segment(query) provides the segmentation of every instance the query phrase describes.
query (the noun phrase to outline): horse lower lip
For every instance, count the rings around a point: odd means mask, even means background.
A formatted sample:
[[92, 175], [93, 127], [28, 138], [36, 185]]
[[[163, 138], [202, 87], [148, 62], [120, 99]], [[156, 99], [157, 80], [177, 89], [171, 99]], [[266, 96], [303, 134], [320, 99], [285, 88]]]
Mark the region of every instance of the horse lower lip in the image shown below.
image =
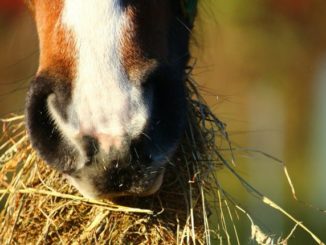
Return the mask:
[[156, 193], [159, 189], [163, 181], [164, 173], [164, 169], [155, 179], [150, 187], [139, 193], [137, 192], [132, 191], [120, 192], [107, 193], [103, 195], [101, 195], [101, 198], [108, 199], [125, 196], [148, 196]]
[[142, 193], [139, 194], [139, 196], [146, 196], [151, 195], [157, 192], [161, 186], [162, 184], [165, 170], [161, 170], [160, 172], [155, 179], [150, 187]]

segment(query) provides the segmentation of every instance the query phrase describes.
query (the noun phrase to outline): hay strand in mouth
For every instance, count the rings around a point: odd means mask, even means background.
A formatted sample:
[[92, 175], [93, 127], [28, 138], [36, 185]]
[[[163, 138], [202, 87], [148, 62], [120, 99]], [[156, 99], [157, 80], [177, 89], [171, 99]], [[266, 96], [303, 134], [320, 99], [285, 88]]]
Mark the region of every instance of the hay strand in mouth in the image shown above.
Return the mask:
[[[11, 115], [1, 120], [2, 132], [0, 136], [0, 244], [122, 244], [210, 244], [214, 240], [224, 244], [241, 244], [236, 223], [240, 217], [237, 210], [249, 219], [252, 230], [252, 239], [261, 244], [277, 244], [289, 240], [295, 229], [299, 227], [303, 228], [303, 224], [294, 219], [295, 227], [287, 238], [275, 241], [263, 232], [254, 222], [248, 212], [225, 191], [216, 176], [216, 172], [223, 167], [229, 170], [246, 188], [250, 192], [257, 196], [266, 197], [261, 194], [240, 176], [229, 162], [234, 161], [231, 145], [224, 124], [216, 118], [197, 91], [195, 82], [189, 79], [187, 83], [188, 93], [188, 124], [184, 137], [176, 154], [168, 163], [163, 184], [159, 192], [151, 197], [135, 197], [121, 198], [117, 204], [106, 200], [96, 200], [84, 198], [57, 173], [40, 160], [29, 143], [25, 128], [24, 117], [20, 115]], [[219, 151], [217, 144], [228, 149], [229, 160]], [[217, 218], [214, 229], [209, 219], [213, 211]], [[307, 227], [307, 231], [316, 242], [323, 243]], [[274, 202], [264, 203], [285, 214]]]

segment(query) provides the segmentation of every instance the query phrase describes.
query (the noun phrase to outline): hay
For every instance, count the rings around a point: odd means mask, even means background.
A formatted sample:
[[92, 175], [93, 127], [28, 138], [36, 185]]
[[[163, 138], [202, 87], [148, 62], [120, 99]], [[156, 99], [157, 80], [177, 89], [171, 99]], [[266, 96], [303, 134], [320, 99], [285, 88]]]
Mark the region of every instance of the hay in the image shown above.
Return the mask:
[[149, 197], [131, 197], [115, 200], [117, 204], [107, 201], [92, 200], [81, 197], [74, 188], [67, 183], [60, 174], [50, 168], [40, 159], [30, 146], [25, 130], [24, 117], [13, 115], [2, 121], [3, 133], [1, 140], [2, 144], [0, 151], [4, 152], [0, 159], [0, 192], [3, 209], [0, 216], [0, 244], [29, 244], [59, 243], [68, 244], [73, 243], [80, 244], [97, 243], [104, 244], [112, 242], [119, 244], [131, 243], [136, 244], [188, 244], [192, 243], [205, 244], [209, 243], [211, 234], [208, 224], [207, 204], [206, 195], [211, 189], [209, 175], [222, 165], [220, 161], [213, 161], [217, 158], [209, 155], [210, 148], [215, 148], [215, 136], [217, 132], [224, 133], [224, 125], [214, 118], [209, 118], [211, 114], [206, 106], [200, 102], [194, 86], [189, 85], [189, 107], [187, 132], [174, 158], [169, 162], [162, 188], [156, 195]]
[[[217, 144], [229, 149], [228, 153], [232, 161], [232, 152], [224, 124], [213, 115], [200, 96], [193, 81], [188, 81], [188, 123], [186, 132], [178, 150], [173, 159], [169, 162], [162, 187], [158, 193], [149, 197], [128, 197], [117, 199], [114, 203], [106, 200], [96, 200], [84, 198], [57, 173], [40, 160], [29, 144], [26, 134], [23, 116], [12, 115], [2, 121], [2, 127], [3, 133], [0, 139], [1, 144], [0, 149], [3, 153], [0, 157], [0, 224], [0, 244], [138, 244], [210, 244], [213, 238], [221, 244], [240, 244], [238, 233], [234, 220], [239, 218], [238, 212], [244, 213], [243, 217], [248, 217], [252, 230], [252, 239], [261, 244], [285, 244], [297, 227], [305, 228], [303, 224], [291, 217], [295, 224], [294, 228], [287, 238], [274, 240], [263, 232], [254, 222], [249, 213], [232, 199], [223, 189], [216, 178], [216, 171], [223, 166], [230, 170], [248, 190], [260, 198], [266, 204], [284, 214], [285, 211], [265, 197], [241, 178], [217, 148]], [[215, 222], [216, 226], [213, 230], [210, 226], [209, 217], [213, 210], [218, 218]], [[312, 233], [308, 233], [317, 241], [322, 242]]]

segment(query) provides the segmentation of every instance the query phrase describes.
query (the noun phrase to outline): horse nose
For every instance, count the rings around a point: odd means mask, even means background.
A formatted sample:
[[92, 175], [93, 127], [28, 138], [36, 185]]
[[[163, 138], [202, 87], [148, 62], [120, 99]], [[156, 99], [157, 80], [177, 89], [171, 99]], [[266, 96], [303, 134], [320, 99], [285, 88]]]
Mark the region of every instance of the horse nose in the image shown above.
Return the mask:
[[86, 155], [88, 159], [92, 159], [92, 157], [96, 155], [99, 151], [99, 143], [97, 139], [93, 137], [88, 135], [84, 135], [83, 137], [82, 135], [82, 147], [85, 152]]

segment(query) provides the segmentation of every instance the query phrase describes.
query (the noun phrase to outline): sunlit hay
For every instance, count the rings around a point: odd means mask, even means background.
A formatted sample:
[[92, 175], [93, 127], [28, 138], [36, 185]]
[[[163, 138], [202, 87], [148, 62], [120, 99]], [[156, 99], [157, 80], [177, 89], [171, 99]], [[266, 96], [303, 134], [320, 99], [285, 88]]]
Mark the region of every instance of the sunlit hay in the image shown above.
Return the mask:
[[[24, 117], [12, 115], [2, 121], [2, 135], [0, 135], [0, 211], [0, 244], [142, 244], [210, 244], [213, 239], [221, 244], [240, 244], [237, 222], [240, 217], [246, 217], [252, 229], [251, 238], [259, 244], [286, 244], [298, 226], [311, 235], [314, 240], [322, 244], [320, 240], [300, 222], [245, 181], [236, 171], [232, 164], [232, 151], [237, 149], [232, 149], [223, 123], [214, 116], [198, 93], [195, 83], [189, 79], [187, 83], [188, 93], [188, 125], [183, 139], [177, 152], [168, 164], [163, 185], [158, 193], [149, 197], [131, 197], [121, 198], [113, 203], [106, 200], [85, 199], [57, 173], [40, 160], [29, 144], [25, 129]], [[286, 238], [273, 237], [266, 234], [254, 222], [250, 214], [223, 189], [216, 177], [216, 173], [222, 166], [231, 172], [249, 192], [260, 198], [262, 203], [269, 206], [283, 214], [294, 222], [294, 228]], [[214, 213], [214, 227], [207, 219]], [[223, 156], [218, 148], [229, 149]], [[287, 174], [292, 189], [293, 186]]]
[[14, 115], [2, 120], [2, 131], [0, 152], [2, 152], [0, 160], [0, 193], [2, 209], [0, 217], [0, 244], [53, 243], [106, 243], [123, 244], [131, 242], [135, 244], [206, 244], [210, 242], [211, 232], [209, 228], [208, 218], [210, 211], [206, 198], [208, 193], [216, 188], [210, 181], [210, 176], [221, 164], [214, 155], [216, 135], [225, 133], [223, 124], [217, 120], [211, 118], [207, 108], [200, 99], [194, 85], [188, 82], [189, 99], [187, 131], [177, 152], [168, 164], [164, 181], [161, 189], [157, 194], [150, 197], [131, 197], [115, 200], [115, 204], [108, 201], [104, 201], [85, 199], [56, 172], [49, 167], [40, 159], [30, 146], [25, 130], [24, 117]]

